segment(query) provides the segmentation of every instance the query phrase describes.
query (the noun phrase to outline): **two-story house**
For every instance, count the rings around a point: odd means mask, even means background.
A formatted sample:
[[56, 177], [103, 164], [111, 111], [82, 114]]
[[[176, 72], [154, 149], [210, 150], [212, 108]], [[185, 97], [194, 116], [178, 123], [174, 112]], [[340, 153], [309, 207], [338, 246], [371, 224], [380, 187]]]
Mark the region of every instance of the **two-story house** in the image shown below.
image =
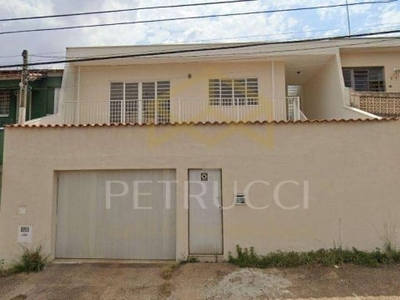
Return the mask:
[[[189, 255], [224, 260], [237, 244], [243, 247], [253, 246], [261, 253], [277, 250], [303, 251], [339, 245], [369, 250], [381, 245], [382, 229], [389, 218], [400, 218], [397, 179], [400, 175], [398, 146], [400, 142], [399, 121], [380, 116], [381, 112], [364, 108], [364, 93], [380, 93], [374, 97], [396, 98], [395, 93], [400, 91], [399, 66], [400, 40], [393, 38], [376, 39], [348, 39], [307, 42], [225, 44], [199, 44], [111, 47], [68, 48], [58, 113], [53, 115], [6, 128], [4, 186], [0, 214], [0, 257], [11, 259], [19, 253], [19, 242], [32, 247], [40, 244], [52, 258], [81, 259], [180, 259]], [[399, 241], [399, 236], [393, 236], [393, 242]]]

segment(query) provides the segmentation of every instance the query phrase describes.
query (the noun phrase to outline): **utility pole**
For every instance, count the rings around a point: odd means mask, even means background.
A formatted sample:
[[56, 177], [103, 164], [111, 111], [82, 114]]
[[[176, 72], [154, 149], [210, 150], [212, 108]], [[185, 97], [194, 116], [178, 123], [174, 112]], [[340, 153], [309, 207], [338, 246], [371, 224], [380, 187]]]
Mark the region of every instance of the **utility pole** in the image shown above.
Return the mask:
[[352, 32], [351, 29], [350, 13], [349, 9], [349, 5], [348, 0], [346, 0], [346, 4], [347, 16], [348, 34], [350, 38]]
[[22, 54], [23, 60], [23, 67], [22, 69], [20, 86], [19, 105], [18, 120], [18, 124], [24, 124], [26, 119], [26, 108], [27, 104], [28, 86], [28, 52], [27, 50], [23, 50]]

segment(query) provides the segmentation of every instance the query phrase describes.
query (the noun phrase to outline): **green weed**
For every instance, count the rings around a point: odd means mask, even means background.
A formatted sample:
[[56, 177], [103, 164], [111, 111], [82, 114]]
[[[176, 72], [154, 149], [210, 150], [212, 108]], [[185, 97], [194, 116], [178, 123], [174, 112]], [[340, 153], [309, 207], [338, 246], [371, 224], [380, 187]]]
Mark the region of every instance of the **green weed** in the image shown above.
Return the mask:
[[24, 248], [23, 247], [23, 252], [19, 260], [20, 261], [15, 262], [12, 267], [11, 269], [16, 273], [20, 273], [24, 272], [28, 273], [33, 272], [38, 272], [44, 269], [44, 268], [48, 261], [48, 257], [44, 256], [42, 253], [42, 247], [40, 246], [34, 249]]
[[400, 263], [400, 251], [391, 246], [387, 246], [382, 250], [377, 248], [375, 251], [369, 252], [363, 251], [353, 248], [351, 250], [339, 248], [329, 249], [320, 249], [316, 251], [302, 252], [285, 252], [279, 251], [270, 253], [266, 255], [258, 255], [253, 247], [243, 249], [238, 245], [236, 249], [237, 253], [236, 258], [229, 252], [229, 262], [240, 267], [269, 268], [267, 267], [282, 267], [315, 266], [319, 265], [326, 266], [332, 266], [344, 264], [354, 264], [363, 266], [374, 267], [382, 265], [391, 265]]

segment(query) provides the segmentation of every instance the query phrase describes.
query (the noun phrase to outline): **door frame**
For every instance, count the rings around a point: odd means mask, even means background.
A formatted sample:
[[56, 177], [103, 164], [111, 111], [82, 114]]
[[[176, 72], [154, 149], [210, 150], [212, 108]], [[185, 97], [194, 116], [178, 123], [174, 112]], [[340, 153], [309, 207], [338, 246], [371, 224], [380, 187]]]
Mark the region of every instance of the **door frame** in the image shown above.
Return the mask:
[[[225, 251], [224, 242], [224, 217], [223, 210], [224, 212], [223, 205], [223, 190], [222, 183], [223, 181], [222, 168], [188, 168], [187, 171], [187, 177], [188, 179], [187, 184], [188, 196], [187, 194], [188, 200], [188, 237], [187, 235], [188, 241], [188, 255], [211, 256], [219, 255], [223, 255]], [[221, 222], [221, 253], [213, 254], [205, 254], [191, 253], [190, 250], [190, 171], [219, 171], [220, 173], [220, 202], [221, 206], [220, 210]]]
[[[55, 215], [53, 226], [54, 232], [52, 236], [54, 240], [52, 247], [55, 259], [68, 259], [72, 260], [81, 259], [114, 260], [133, 260], [166, 261], [171, 261], [177, 259], [177, 246], [178, 236], [177, 231], [178, 225], [177, 221], [178, 203], [178, 186], [179, 185], [175, 184], [175, 188], [171, 190], [172, 199], [174, 206], [175, 213], [174, 214], [174, 237], [173, 241], [174, 247], [174, 258], [152, 258], [83, 258], [57, 257], [57, 241], [59, 237], [58, 233], [59, 221], [59, 212], [60, 190], [60, 175], [63, 174], [81, 172], [81, 173], [112, 172], [124, 172], [129, 173], [138, 171], [142, 172], [151, 171], [165, 171], [172, 172], [174, 177], [175, 183], [177, 178], [177, 168], [161, 168], [139, 169], [136, 168], [132, 169], [116, 169], [76, 169], [60, 170], [54, 171], [54, 175], [53, 204], [54, 204], [53, 211]], [[172, 193], [173, 190], [176, 193]]]

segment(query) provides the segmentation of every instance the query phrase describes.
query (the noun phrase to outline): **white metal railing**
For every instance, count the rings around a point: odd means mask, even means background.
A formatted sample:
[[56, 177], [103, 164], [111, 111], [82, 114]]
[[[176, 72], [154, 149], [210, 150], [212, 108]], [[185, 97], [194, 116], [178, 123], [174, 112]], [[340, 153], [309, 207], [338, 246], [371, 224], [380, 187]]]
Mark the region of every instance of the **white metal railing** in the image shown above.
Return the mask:
[[308, 120], [308, 119], [302, 111], [300, 111], [300, 119], [301, 121], [305, 121]]
[[[212, 98], [210, 99], [161, 99], [139, 100], [111, 101], [68, 101], [61, 104], [61, 114], [62, 122], [68, 124], [120, 123], [166, 123], [199, 122], [262, 121], [269, 121], [273, 120], [273, 107], [271, 101], [262, 101], [258, 98]], [[299, 107], [299, 97], [288, 97], [286, 103], [288, 110], [286, 115], [288, 120], [299, 120], [301, 117]]]
[[287, 110], [287, 120], [292, 121], [296, 121], [301, 119], [300, 102], [300, 97], [288, 97], [286, 98]]
[[75, 101], [67, 102], [63, 102], [61, 111], [63, 122], [71, 124], [110, 123], [164, 123], [187, 122], [204, 122], [208, 121], [212, 122], [235, 121], [262, 121], [269, 120], [271, 112], [267, 105], [258, 103], [258, 99], [254, 98], [248, 99], [237, 98], [233, 99], [229, 102], [229, 98], [223, 98], [218, 101], [215, 99], [202, 99], [144, 100], [114, 101], [89, 101], [79, 102]]
[[384, 117], [400, 117], [400, 93], [380, 92], [357, 92], [350, 89], [350, 106], [357, 108], [370, 113], [376, 115]]

